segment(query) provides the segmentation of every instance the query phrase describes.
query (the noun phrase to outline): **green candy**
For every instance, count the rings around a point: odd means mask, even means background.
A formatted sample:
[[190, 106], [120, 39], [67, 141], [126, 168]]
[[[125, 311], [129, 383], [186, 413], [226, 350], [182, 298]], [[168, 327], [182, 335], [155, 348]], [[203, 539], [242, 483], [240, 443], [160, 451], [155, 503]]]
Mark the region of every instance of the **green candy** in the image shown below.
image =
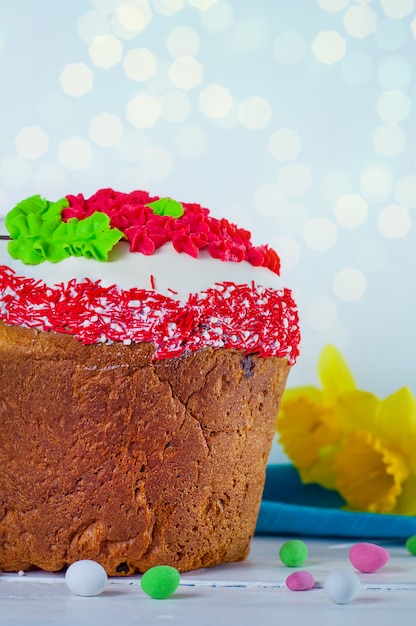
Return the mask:
[[414, 536], [409, 537], [406, 542], [405, 545], [406, 549], [413, 555], [416, 555], [416, 535], [412, 535]]
[[173, 567], [165, 565], [160, 565], [152, 568], [145, 572], [142, 577], [140, 582], [142, 590], [151, 597], [157, 599], [164, 599], [170, 597], [175, 592], [179, 585], [180, 581], [180, 573]]
[[297, 567], [302, 566], [305, 562], [308, 556], [308, 550], [306, 545], [303, 541], [299, 540], [291, 540], [284, 543], [281, 547], [279, 552], [279, 556], [281, 560], [286, 566], [291, 567]]

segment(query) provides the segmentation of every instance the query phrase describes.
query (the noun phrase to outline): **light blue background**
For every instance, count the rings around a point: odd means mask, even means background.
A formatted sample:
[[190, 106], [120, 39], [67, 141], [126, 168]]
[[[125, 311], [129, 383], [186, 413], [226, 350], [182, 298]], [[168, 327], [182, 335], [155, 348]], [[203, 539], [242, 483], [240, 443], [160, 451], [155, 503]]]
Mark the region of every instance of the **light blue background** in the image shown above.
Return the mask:
[[[71, 0], [15, 0], [1, 3], [0, 30], [1, 117], [0, 122], [0, 217], [22, 198], [38, 192], [52, 201], [68, 193], [90, 194], [102, 187], [112, 186], [124, 191], [140, 188], [180, 200], [197, 202], [251, 230], [256, 243], [270, 242], [281, 254], [283, 282], [292, 288], [299, 305], [303, 335], [301, 355], [290, 376], [289, 385], [316, 384], [316, 360], [323, 346], [330, 341], [343, 351], [361, 387], [384, 396], [407, 384], [416, 393], [415, 285], [416, 281], [415, 64], [416, 12], [414, 0], [234, 0]], [[281, 458], [276, 445], [271, 460]]]

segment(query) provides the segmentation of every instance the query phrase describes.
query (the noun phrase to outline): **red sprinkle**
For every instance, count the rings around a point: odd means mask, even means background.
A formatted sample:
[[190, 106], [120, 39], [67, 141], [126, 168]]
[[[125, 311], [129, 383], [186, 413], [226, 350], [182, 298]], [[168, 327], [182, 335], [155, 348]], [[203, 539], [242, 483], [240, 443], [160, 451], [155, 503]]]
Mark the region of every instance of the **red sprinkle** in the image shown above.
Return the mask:
[[154, 291], [139, 289], [119, 290], [116, 286], [102, 287], [100, 280], [78, 282], [74, 279], [67, 283], [51, 286], [31, 278], [17, 276], [11, 268], [0, 265], [0, 317], [5, 323], [48, 331], [52, 330], [73, 335], [85, 344], [121, 342], [152, 342], [155, 347], [154, 359], [174, 357], [206, 347], [233, 348], [249, 353], [257, 353], [263, 357], [276, 356], [286, 358], [292, 365], [296, 360], [300, 338], [297, 308], [288, 289], [278, 291], [255, 285], [236, 285], [230, 282], [224, 282], [198, 294], [191, 294], [184, 304]]

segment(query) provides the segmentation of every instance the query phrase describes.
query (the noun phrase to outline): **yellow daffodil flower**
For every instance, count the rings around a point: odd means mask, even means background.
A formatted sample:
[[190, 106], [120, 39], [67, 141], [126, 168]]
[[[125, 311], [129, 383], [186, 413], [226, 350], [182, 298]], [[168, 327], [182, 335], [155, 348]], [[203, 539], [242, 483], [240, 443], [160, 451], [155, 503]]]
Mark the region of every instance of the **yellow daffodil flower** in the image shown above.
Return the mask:
[[336, 408], [344, 394], [355, 389], [355, 382], [341, 354], [332, 346], [326, 346], [321, 354], [318, 363], [318, 374], [322, 384], [322, 389], [308, 386], [286, 390], [283, 396], [277, 426], [281, 445], [298, 469], [302, 479], [306, 483], [317, 482], [328, 488], [335, 488], [335, 476], [332, 459], [336, 446], [343, 435]]
[[298, 469], [303, 482], [316, 482], [325, 487], [338, 490], [346, 502], [347, 509], [383, 513], [416, 514], [416, 402], [409, 389], [404, 388], [381, 400], [371, 393], [357, 389], [353, 377], [340, 353], [332, 346], [326, 346], [318, 361], [318, 372], [323, 388], [303, 387], [287, 390], [283, 397], [277, 427], [282, 447]]
[[[344, 424], [345, 436], [334, 458], [334, 464], [337, 474], [336, 487], [348, 504], [350, 509], [384, 513], [395, 513], [416, 514], [416, 462], [415, 458], [416, 442], [416, 404], [410, 389], [402, 388], [381, 401], [370, 404], [363, 399], [363, 406], [367, 405], [360, 415], [355, 411], [357, 404], [349, 404], [347, 396], [340, 410]], [[365, 392], [357, 393], [367, 397]]]

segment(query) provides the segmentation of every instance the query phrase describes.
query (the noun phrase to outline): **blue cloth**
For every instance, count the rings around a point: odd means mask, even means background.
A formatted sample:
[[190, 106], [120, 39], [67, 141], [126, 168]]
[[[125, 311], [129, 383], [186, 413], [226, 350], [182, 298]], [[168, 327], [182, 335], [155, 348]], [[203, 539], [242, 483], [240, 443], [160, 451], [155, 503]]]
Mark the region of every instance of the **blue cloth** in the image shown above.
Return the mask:
[[313, 537], [340, 537], [358, 539], [406, 539], [416, 534], [416, 517], [386, 514], [358, 513], [342, 510], [344, 502], [338, 493], [323, 488], [317, 485], [303, 485], [297, 471], [292, 465], [268, 465], [267, 470], [265, 487], [255, 534], [299, 535]]

